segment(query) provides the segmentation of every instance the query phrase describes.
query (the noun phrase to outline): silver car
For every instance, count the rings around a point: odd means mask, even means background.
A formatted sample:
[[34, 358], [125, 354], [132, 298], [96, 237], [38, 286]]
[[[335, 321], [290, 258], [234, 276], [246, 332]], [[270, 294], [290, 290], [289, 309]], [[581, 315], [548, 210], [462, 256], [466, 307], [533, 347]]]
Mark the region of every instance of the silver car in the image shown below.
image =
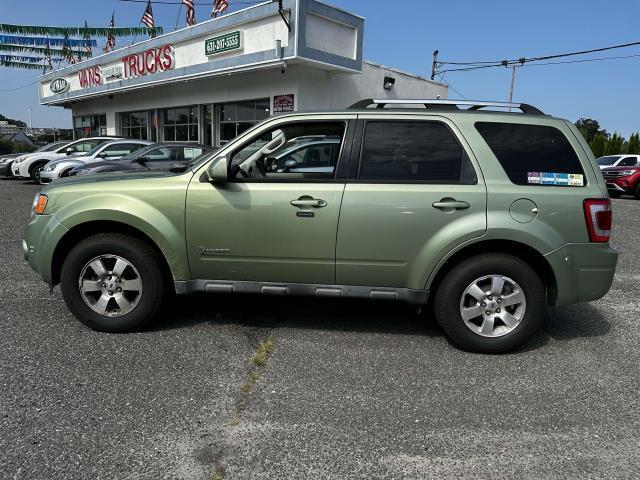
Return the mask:
[[139, 149], [154, 143], [149, 141], [141, 140], [113, 140], [98, 145], [89, 151], [84, 155], [70, 158], [66, 158], [50, 161], [40, 173], [40, 183], [45, 184], [49, 183], [56, 179], [68, 176], [70, 171], [74, 168], [93, 163], [114, 160], [121, 158]]

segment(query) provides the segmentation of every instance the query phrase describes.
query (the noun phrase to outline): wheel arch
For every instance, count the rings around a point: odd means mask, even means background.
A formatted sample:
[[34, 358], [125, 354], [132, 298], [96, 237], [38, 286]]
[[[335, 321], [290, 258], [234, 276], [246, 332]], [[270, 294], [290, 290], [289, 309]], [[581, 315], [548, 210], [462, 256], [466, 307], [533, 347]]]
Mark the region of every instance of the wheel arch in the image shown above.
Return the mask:
[[28, 170], [29, 175], [31, 175], [31, 174], [35, 168], [39, 165], [45, 165], [51, 160], [40, 158], [35, 160], [34, 160], [29, 163]]
[[556, 277], [551, 266], [542, 254], [533, 248], [523, 243], [509, 240], [492, 239], [472, 243], [455, 252], [445, 259], [441, 261], [434, 274], [431, 275], [427, 284], [427, 289], [431, 291], [429, 297], [433, 298], [438, 287], [449, 271], [464, 260], [479, 254], [490, 253], [503, 253], [517, 257], [528, 263], [540, 277], [545, 287], [547, 306], [555, 305], [557, 298], [557, 282]]
[[78, 224], [69, 230], [56, 245], [52, 258], [51, 271], [52, 285], [57, 285], [60, 281], [60, 276], [64, 260], [73, 247], [81, 241], [91, 236], [101, 233], [121, 233], [142, 240], [153, 248], [161, 261], [161, 267], [166, 278], [173, 289], [173, 275], [167, 259], [162, 250], [154, 240], [141, 230], [130, 225], [116, 221], [108, 220], [97, 220]]

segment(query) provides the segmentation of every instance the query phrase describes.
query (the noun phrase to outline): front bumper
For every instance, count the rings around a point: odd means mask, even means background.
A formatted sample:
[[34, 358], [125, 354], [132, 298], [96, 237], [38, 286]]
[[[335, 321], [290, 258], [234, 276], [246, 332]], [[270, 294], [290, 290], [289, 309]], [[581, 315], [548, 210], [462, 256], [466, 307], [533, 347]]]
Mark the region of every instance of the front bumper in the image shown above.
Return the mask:
[[13, 162], [13, 161], [8, 162], [3, 164], [0, 164], [0, 176], [5, 177], [9, 177], [13, 176], [12, 169], [11, 169]]
[[564, 246], [545, 255], [554, 272], [557, 285], [557, 296], [555, 305], [559, 306], [596, 300], [606, 295], [612, 284], [619, 254], [609, 244], [595, 243], [572, 243]]
[[635, 187], [639, 180], [634, 176], [625, 176], [627, 177], [610, 178], [606, 178], [606, 186], [609, 191], [616, 191], [622, 193], [634, 193]]
[[22, 243], [23, 255], [29, 264], [42, 278], [47, 284], [52, 285], [52, 262], [55, 249], [61, 239], [69, 230], [62, 225], [54, 215], [34, 215], [27, 226], [25, 233], [25, 237]]
[[55, 171], [46, 171], [42, 170], [40, 173], [40, 182], [43, 183], [49, 183], [53, 181], [55, 179], [59, 178], [58, 172], [54, 170]]
[[25, 163], [24, 162], [18, 163], [14, 162], [12, 165], [11, 169], [14, 177], [23, 178], [27, 178], [29, 177], [28, 173], [23, 175], [21, 172], [20, 166]]

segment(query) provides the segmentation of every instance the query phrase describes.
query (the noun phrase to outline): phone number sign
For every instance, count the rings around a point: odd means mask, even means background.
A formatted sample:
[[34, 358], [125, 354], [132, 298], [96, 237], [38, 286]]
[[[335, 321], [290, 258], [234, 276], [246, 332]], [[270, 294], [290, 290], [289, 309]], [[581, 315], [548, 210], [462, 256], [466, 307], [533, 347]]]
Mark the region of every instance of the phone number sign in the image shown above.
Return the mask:
[[211, 38], [205, 40], [205, 54], [209, 56], [237, 50], [242, 50], [242, 35], [240, 31], [236, 31], [227, 34]]

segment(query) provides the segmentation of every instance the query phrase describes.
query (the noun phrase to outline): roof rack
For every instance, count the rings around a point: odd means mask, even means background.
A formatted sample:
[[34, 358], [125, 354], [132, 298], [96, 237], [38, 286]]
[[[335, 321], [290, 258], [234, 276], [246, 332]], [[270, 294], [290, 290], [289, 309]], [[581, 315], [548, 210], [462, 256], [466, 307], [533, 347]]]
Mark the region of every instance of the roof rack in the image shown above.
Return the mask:
[[[524, 103], [517, 103], [486, 101], [460, 100], [439, 99], [365, 99], [351, 105], [348, 109], [365, 109], [373, 105], [378, 109], [382, 109], [389, 105], [423, 105], [426, 109], [441, 110], [478, 110], [488, 107], [501, 108], [518, 109], [525, 114], [536, 114], [545, 115], [542, 111], [531, 105]], [[459, 108], [465, 106], [469, 108]]]

